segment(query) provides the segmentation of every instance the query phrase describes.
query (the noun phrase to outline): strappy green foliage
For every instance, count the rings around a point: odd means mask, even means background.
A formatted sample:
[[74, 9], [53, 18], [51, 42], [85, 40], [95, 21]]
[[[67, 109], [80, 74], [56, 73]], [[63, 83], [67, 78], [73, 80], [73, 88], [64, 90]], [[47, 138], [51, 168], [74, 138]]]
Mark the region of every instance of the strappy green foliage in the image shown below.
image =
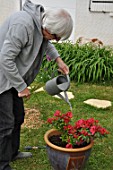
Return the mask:
[[[70, 78], [76, 82], [98, 82], [111, 80], [113, 77], [113, 49], [109, 47], [103, 46], [104, 47], [100, 47], [90, 44], [91, 43], [79, 46], [81, 45], [77, 44], [73, 44], [69, 42], [65, 42], [63, 43], [55, 43], [55, 45], [61, 57], [64, 61], [69, 67], [70, 71]], [[40, 73], [38, 76], [40, 80], [43, 80], [44, 82], [51, 78], [51, 74], [57, 69], [56, 64], [55, 64], [52, 62], [47, 62], [47, 61], [45, 58], [42, 67]]]

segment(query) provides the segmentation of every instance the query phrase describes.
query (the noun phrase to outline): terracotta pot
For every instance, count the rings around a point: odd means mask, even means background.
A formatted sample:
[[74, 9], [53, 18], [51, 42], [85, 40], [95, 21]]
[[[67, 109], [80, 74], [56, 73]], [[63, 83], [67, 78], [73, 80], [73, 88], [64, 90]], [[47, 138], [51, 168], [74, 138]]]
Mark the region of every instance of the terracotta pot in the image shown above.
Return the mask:
[[54, 129], [50, 129], [52, 130], [49, 130], [45, 133], [44, 138], [45, 141], [47, 146], [47, 152], [51, 166], [52, 166], [53, 170], [83, 170], [84, 167], [90, 155], [93, 144], [93, 141], [88, 145], [84, 147], [80, 148], [78, 148], [70, 149], [57, 146], [53, 144], [49, 141], [49, 137], [53, 136], [54, 135], [58, 135], [61, 133]]

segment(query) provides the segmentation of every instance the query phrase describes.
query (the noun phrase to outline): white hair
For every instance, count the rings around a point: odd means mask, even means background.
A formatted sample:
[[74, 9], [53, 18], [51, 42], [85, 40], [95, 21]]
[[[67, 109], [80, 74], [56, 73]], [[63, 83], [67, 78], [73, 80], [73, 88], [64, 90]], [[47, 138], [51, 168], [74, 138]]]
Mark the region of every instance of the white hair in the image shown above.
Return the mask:
[[50, 9], [46, 11], [45, 11], [43, 15], [42, 26], [42, 27], [47, 29], [51, 34], [55, 34], [59, 37], [61, 37], [61, 40], [66, 40], [71, 35], [73, 27], [73, 22], [72, 18], [68, 12], [66, 10], [62, 9], [58, 9], [56, 10]]

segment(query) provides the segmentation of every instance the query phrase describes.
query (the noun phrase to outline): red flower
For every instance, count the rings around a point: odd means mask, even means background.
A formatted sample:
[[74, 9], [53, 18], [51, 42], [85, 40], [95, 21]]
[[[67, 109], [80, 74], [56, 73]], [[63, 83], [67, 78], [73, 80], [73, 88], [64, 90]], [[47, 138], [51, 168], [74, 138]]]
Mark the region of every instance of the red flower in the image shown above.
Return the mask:
[[81, 128], [85, 126], [85, 120], [83, 119], [78, 120], [75, 124], [75, 125], [77, 129], [81, 127]]
[[109, 133], [105, 128], [102, 128], [98, 131], [102, 134], [101, 135], [109, 134]]
[[86, 130], [82, 130], [81, 133], [82, 135], [87, 136], [88, 136], [88, 132]]
[[58, 110], [56, 110], [56, 113], [55, 111], [54, 116], [59, 117], [61, 114], [62, 113]]
[[92, 126], [90, 129], [91, 134], [94, 135], [96, 133], [97, 127], [96, 126]]
[[68, 124], [70, 125], [64, 126], [64, 130], [68, 130], [72, 129], [72, 125]]
[[52, 124], [54, 120], [54, 118], [48, 118], [47, 121], [49, 124]]
[[72, 144], [68, 143], [66, 146], [66, 148], [73, 148]]
[[64, 121], [67, 125], [70, 121], [71, 120], [67, 117], [66, 118], [65, 116]]
[[79, 135], [74, 134], [73, 137], [76, 139], [78, 139]]
[[72, 118], [73, 117], [72, 112], [67, 112], [66, 115], [67, 117]]
[[91, 118], [86, 121], [91, 125], [93, 125], [95, 122], [94, 118]]
[[77, 131], [72, 125], [68, 131], [68, 133], [74, 135]]

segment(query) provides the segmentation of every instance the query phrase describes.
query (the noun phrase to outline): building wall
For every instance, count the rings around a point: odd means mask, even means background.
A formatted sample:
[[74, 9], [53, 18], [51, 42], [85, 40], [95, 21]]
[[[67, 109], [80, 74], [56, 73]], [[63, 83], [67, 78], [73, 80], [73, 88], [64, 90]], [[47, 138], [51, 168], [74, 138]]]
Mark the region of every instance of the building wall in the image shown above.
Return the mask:
[[0, 0], [0, 24], [2, 24], [5, 19], [11, 14], [14, 12], [18, 11], [19, 9], [20, 11], [20, 0]]
[[89, 0], [76, 0], [76, 16], [75, 21], [76, 19], [75, 36], [75, 40], [80, 37], [93, 38], [97, 38], [101, 40], [105, 45], [113, 45], [113, 17], [109, 15], [111, 14], [109, 13], [101, 13], [89, 12]]
[[[73, 31], [72, 34], [69, 39], [70, 41], [75, 42], [79, 37], [92, 38], [97, 38], [101, 40], [105, 45], [113, 45], [113, 16], [110, 16], [110, 13], [98, 13], [90, 12], [89, 9], [89, 4], [90, 0], [31, 0], [32, 2], [40, 4], [44, 6], [46, 8], [44, 9], [53, 8], [63, 8], [67, 10], [71, 15], [73, 19], [74, 25]], [[22, 1], [22, 5], [25, 1], [26, 0], [0, 0], [0, 25], [4, 20], [4, 19], [12, 13], [20, 9], [20, 1]]]

